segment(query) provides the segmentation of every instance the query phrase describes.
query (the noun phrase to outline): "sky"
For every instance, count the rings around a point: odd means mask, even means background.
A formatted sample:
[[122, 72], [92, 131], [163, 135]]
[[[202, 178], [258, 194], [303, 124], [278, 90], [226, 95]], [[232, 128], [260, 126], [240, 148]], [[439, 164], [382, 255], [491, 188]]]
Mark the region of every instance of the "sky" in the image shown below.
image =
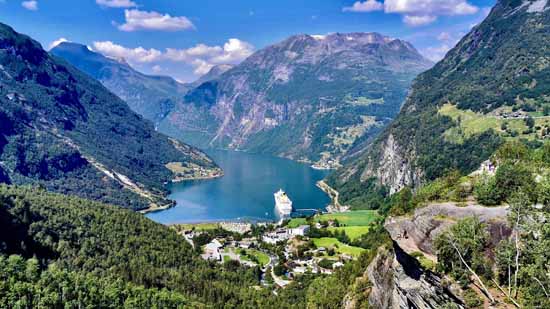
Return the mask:
[[376, 32], [392, 37], [409, 41], [426, 57], [434, 61], [440, 60], [470, 29], [484, 19], [497, 0], [261, 0], [40, 0], [0, 0], [0, 22], [5, 23], [37, 40], [47, 49], [62, 41], [70, 41], [87, 45], [93, 50], [112, 57], [122, 57], [137, 70], [150, 74], [171, 76], [182, 82], [192, 81], [204, 74], [213, 66], [219, 64], [238, 64], [255, 51], [283, 40], [291, 35], [300, 34], [319, 35], [338, 32]]

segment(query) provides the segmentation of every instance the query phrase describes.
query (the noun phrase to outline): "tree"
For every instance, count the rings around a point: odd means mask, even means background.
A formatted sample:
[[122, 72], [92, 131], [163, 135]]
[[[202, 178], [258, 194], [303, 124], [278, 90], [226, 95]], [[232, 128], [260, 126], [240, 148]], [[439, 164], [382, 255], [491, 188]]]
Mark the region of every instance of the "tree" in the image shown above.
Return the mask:
[[471, 276], [473, 277], [489, 300], [494, 303], [494, 298], [486, 287], [478, 272], [486, 275], [490, 275], [486, 266], [487, 264], [483, 255], [483, 251], [487, 245], [488, 240], [488, 236], [485, 225], [476, 217], [470, 217], [461, 220], [439, 235], [435, 241], [435, 247], [437, 251], [438, 261], [438, 267], [445, 272], [450, 272], [456, 279], [469, 281]]

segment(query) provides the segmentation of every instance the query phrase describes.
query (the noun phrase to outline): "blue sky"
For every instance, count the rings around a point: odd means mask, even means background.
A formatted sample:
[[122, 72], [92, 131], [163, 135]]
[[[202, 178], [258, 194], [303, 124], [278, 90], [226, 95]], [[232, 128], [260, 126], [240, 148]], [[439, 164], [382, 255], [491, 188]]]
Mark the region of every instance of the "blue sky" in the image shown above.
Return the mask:
[[336, 32], [375, 32], [409, 41], [427, 57], [437, 60], [476, 24], [483, 19], [496, 0], [261, 0], [103, 0], [38, 0], [34, 1], [10, 0], [0, 0], [0, 21], [38, 40], [46, 49], [60, 39], [86, 44], [95, 50], [114, 57], [124, 57], [135, 68], [146, 73], [168, 75], [183, 81], [192, 81], [216, 64], [237, 64], [254, 51], [298, 33], [321, 34]]

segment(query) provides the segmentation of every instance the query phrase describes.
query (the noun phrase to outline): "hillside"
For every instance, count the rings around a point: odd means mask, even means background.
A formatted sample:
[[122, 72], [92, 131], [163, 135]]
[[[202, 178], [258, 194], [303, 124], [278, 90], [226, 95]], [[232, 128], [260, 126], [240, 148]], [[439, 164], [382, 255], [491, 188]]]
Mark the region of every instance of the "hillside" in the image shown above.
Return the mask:
[[208, 147], [221, 147], [275, 155], [308, 162], [314, 162], [321, 167], [335, 167], [347, 151], [368, 141], [387, 124], [398, 113], [411, 81], [417, 74], [432, 66], [409, 43], [374, 33], [359, 33], [339, 34], [323, 36], [297, 35], [277, 44], [262, 49], [216, 79], [204, 83], [188, 92], [184, 98], [160, 125], [161, 130], [196, 145]]
[[75, 43], [63, 42], [52, 49], [50, 53], [56, 56], [64, 59], [83, 72], [98, 80], [108, 89], [127, 103], [133, 111], [156, 123], [163, 119], [174, 107], [177, 101], [181, 99], [188, 89], [189, 85], [179, 83], [172, 78], [164, 76], [152, 76], [143, 74], [135, 70], [122, 59], [112, 59], [90, 50], [87, 46]]
[[[7, 183], [40, 185], [52, 191], [76, 195], [136, 209], [146, 208], [151, 204], [168, 203], [164, 198], [165, 192], [164, 183], [176, 178], [188, 178], [210, 174], [219, 174], [217, 167], [206, 155], [188, 146], [170, 139], [156, 132], [152, 124], [130, 110], [126, 103], [106, 89], [97, 81], [56, 57], [50, 56], [36, 41], [16, 32], [7, 25], [0, 24], [0, 177]], [[165, 166], [170, 163], [180, 168], [171, 171]]]
[[[9, 307], [26, 304], [32, 307], [56, 308], [70, 305], [91, 307], [130, 308], [181, 308], [194, 303], [196, 307], [203, 303], [219, 307], [224, 305], [248, 307], [255, 306], [264, 299], [268, 303], [269, 293], [259, 292], [246, 287], [259, 283], [252, 269], [238, 268], [231, 270], [203, 261], [186, 241], [169, 228], [151, 221], [139, 214], [107, 205], [72, 197], [49, 193], [43, 190], [12, 187], [0, 185], [0, 267], [0, 278], [3, 283], [9, 278], [11, 285], [0, 284], [0, 303]], [[19, 268], [28, 269], [26, 273], [18, 272]]]
[[402, 110], [394, 122], [384, 131], [367, 152], [331, 177], [330, 183], [341, 191], [342, 199], [348, 202], [362, 200], [367, 192], [372, 192], [375, 184], [385, 186], [391, 194], [397, 192], [406, 186], [418, 187], [427, 181], [433, 180], [455, 170], [465, 173], [471, 172], [492, 155], [496, 148], [506, 140], [524, 139], [540, 145], [540, 141], [548, 140], [550, 129], [550, 57], [550, 44], [550, 9], [545, 1], [530, 1], [500, 0], [495, 6], [487, 18], [479, 25], [475, 27], [448, 53], [444, 59], [416, 79]]

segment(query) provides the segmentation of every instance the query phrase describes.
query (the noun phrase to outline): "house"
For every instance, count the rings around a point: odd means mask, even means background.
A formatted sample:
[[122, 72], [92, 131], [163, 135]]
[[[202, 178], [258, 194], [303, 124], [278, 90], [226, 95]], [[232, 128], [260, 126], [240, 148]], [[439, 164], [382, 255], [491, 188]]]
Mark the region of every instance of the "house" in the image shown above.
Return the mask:
[[293, 236], [305, 236], [305, 234], [309, 231], [310, 227], [309, 225], [302, 225], [296, 228], [290, 229], [289, 230], [289, 234]]
[[204, 252], [203, 256], [202, 254], [203, 259], [208, 260], [221, 261], [222, 259], [221, 255], [220, 250], [223, 246], [216, 238], [209, 243], [205, 246]]

